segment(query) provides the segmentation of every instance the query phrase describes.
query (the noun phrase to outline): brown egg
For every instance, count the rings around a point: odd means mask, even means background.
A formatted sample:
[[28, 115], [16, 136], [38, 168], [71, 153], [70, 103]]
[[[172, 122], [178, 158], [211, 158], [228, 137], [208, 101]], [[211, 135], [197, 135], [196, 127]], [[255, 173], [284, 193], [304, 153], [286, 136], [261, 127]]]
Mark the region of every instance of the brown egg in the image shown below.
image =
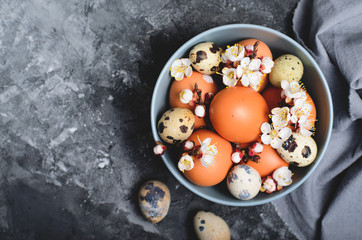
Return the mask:
[[[189, 89], [193, 92], [196, 83], [198, 85], [198, 89], [202, 89], [201, 101], [204, 102], [204, 97], [206, 93], [211, 93], [216, 94], [217, 90], [217, 85], [213, 80], [211, 76], [205, 75], [194, 71], [190, 77], [186, 77], [180, 81], [173, 81], [169, 93], [169, 101], [171, 108], [187, 108], [193, 111], [193, 107], [191, 105], [182, 103], [179, 97], [181, 91], [185, 89]], [[195, 129], [199, 128], [206, 125], [204, 118], [200, 118], [195, 115]]]
[[223, 181], [232, 165], [231, 157], [232, 151], [232, 146], [228, 141], [221, 137], [216, 133], [205, 129], [201, 129], [196, 131], [190, 136], [189, 140], [194, 142], [196, 146], [201, 145], [199, 141], [203, 142], [202, 141], [207, 138], [211, 138], [211, 145], [215, 144], [218, 152], [215, 159], [214, 163], [207, 167], [203, 166], [200, 159], [195, 159], [194, 164], [194, 168], [188, 171], [184, 171], [184, 174], [187, 179], [193, 183], [200, 186], [212, 186], [217, 184]]
[[259, 163], [254, 162], [250, 160], [246, 164], [252, 167], [258, 171], [261, 177], [265, 177], [272, 174], [277, 168], [284, 166], [289, 166], [289, 163], [288, 163], [281, 158], [275, 149], [268, 145], [263, 145], [263, 152], [256, 154], [260, 156]]
[[[266, 57], [270, 57], [272, 60], [273, 58], [270, 48], [263, 42], [257, 39], [246, 39], [239, 42], [237, 43], [244, 46], [249, 45], [254, 45], [258, 40], [259, 42], [259, 43], [257, 47], [257, 52], [256, 56], [257, 58]], [[268, 78], [269, 74], [266, 74], [262, 76], [262, 77], [258, 91], [261, 92], [267, 85], [269, 77]]]
[[281, 93], [283, 89], [279, 88], [271, 87], [266, 89], [265, 89], [262, 94], [262, 95], [266, 101], [268, 105], [270, 112], [273, 108], [278, 107], [279, 107], [278, 103], [282, 101]]
[[216, 131], [223, 137], [231, 142], [242, 143], [248, 143], [257, 140], [261, 133], [260, 128], [263, 122], [269, 122], [269, 116], [268, 118], [269, 111], [268, 106], [263, 97], [256, 91], [247, 87], [233, 86], [235, 87], [226, 88], [217, 93], [211, 103], [209, 113], [211, 122]]

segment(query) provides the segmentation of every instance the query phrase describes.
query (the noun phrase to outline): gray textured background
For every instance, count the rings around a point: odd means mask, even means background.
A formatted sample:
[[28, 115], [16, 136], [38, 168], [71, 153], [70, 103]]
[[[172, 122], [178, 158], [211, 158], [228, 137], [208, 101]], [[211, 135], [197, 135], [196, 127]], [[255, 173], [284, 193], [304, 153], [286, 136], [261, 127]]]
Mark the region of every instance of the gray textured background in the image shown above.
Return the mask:
[[[273, 0], [247, 1], [154, 1], [126, 0], [118, 1], [94, 0], [76, 1], [34, 0], [30, 1], [0, 0], [0, 11], [0, 239], [191, 239], [195, 237], [192, 226], [193, 215], [199, 210], [211, 211], [223, 217], [229, 225], [233, 239], [289, 239], [295, 237], [278, 216], [271, 204], [254, 207], [242, 208], [218, 205], [198, 197], [179, 184], [175, 178], [170, 174], [160, 158], [153, 156], [152, 149], [154, 145], [149, 122], [149, 107], [154, 84], [163, 65], [176, 49], [193, 36], [212, 27], [233, 23], [249, 23], [263, 25], [280, 31], [292, 37], [291, 17], [298, 0], [283, 1]], [[170, 210], [166, 218], [159, 224], [148, 223], [138, 210], [137, 193], [142, 183], [151, 179], [161, 180], [170, 188], [172, 199]]]

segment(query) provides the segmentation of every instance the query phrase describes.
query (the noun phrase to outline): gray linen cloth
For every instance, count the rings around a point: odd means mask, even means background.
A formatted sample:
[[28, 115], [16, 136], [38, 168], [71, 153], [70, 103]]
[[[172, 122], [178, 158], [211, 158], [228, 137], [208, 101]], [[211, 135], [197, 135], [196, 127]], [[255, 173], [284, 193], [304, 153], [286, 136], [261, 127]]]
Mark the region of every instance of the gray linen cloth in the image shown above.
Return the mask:
[[361, 239], [362, 231], [362, 113], [362, 0], [351, 1], [335, 0], [301, 0], [296, 8], [293, 19], [293, 28], [297, 41], [307, 49], [317, 61], [327, 79], [333, 100], [334, 108], [334, 124], [330, 142], [322, 160], [309, 179], [296, 190], [283, 198], [273, 202], [279, 214], [299, 239]]

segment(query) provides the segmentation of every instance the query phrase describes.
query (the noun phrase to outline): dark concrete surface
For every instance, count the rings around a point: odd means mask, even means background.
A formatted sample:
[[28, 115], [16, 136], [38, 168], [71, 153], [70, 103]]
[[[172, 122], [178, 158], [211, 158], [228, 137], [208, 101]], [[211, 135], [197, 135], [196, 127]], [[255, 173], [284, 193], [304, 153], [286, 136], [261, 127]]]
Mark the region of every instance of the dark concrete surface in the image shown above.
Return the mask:
[[[245, 1], [177, 1], [87, 0], [81, 1], [31, 0], [27, 1], [11, 0], [2, 0], [0, 4], [0, 239], [195, 239], [191, 220], [198, 210], [211, 211], [224, 218], [230, 227], [232, 239], [295, 239], [293, 235], [279, 217], [271, 204], [244, 208], [219, 205], [200, 198], [183, 187], [169, 172], [160, 158], [153, 156], [152, 149], [154, 144], [149, 121], [150, 103], [154, 84], [162, 67], [177, 48], [193, 36], [212, 27], [233, 23], [249, 23], [267, 26], [292, 36], [291, 18], [298, 0], [281, 1], [275, 0]], [[138, 189], [144, 181], [156, 179], [167, 184], [171, 192], [172, 200], [168, 215], [161, 223], [153, 224], [146, 221], [139, 211], [137, 200]]]

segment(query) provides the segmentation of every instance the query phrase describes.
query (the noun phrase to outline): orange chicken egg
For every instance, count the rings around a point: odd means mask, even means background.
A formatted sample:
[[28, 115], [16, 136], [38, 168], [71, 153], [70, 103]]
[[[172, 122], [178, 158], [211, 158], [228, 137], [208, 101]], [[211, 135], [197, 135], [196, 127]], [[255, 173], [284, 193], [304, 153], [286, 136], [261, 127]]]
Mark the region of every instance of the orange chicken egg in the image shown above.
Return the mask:
[[202, 164], [199, 158], [195, 158], [194, 163], [194, 167], [188, 171], [184, 171], [184, 175], [188, 180], [197, 185], [202, 186], [213, 186], [223, 181], [232, 165], [231, 157], [232, 151], [232, 146], [228, 141], [221, 137], [216, 133], [212, 131], [204, 129], [201, 129], [196, 131], [192, 134], [188, 140], [193, 141], [197, 147], [201, 143], [207, 138], [211, 138], [211, 142], [210, 145], [215, 145], [217, 149], [217, 153], [214, 161], [210, 166], [206, 167]]
[[252, 167], [259, 172], [259, 173], [261, 177], [265, 177], [272, 174], [277, 168], [284, 166], [288, 167], [290, 163], [288, 163], [281, 158], [275, 149], [268, 145], [263, 145], [263, 150], [262, 152], [257, 154], [261, 158], [257, 161], [259, 161], [259, 163], [254, 162], [250, 160], [246, 164]]
[[260, 128], [263, 122], [269, 122], [269, 116], [268, 118], [269, 111], [268, 106], [263, 97], [256, 91], [249, 87], [233, 86], [235, 87], [226, 88], [217, 93], [211, 103], [209, 113], [211, 122], [216, 131], [223, 137], [231, 142], [242, 143], [248, 143], [257, 140], [261, 133]]
[[262, 95], [266, 101], [268, 105], [270, 112], [273, 108], [278, 107], [279, 107], [278, 102], [279, 104], [282, 100], [281, 93], [283, 89], [279, 88], [272, 87], [265, 89], [262, 94]]

